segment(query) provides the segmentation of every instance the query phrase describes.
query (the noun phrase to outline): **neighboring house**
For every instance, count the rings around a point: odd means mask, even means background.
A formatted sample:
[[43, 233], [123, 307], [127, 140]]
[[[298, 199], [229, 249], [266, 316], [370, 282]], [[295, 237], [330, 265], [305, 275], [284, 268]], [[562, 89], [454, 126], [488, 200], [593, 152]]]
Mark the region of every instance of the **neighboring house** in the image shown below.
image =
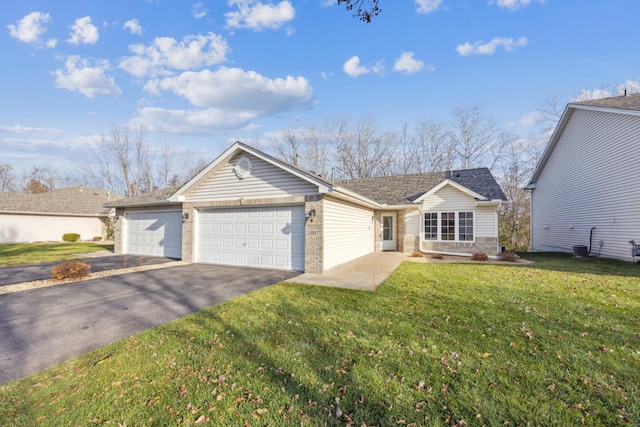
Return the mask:
[[38, 194], [0, 192], [0, 243], [34, 242], [39, 241], [61, 241], [63, 234], [70, 233], [80, 234], [80, 240], [90, 240], [96, 236], [105, 237], [106, 233], [106, 226], [111, 209], [102, 206], [106, 203], [122, 197], [114, 196], [107, 191], [85, 188], [77, 186]]
[[481, 251], [494, 256], [498, 250], [497, 207], [507, 199], [487, 168], [480, 169], [332, 182], [241, 143], [237, 142], [182, 187], [110, 203], [105, 206], [116, 208], [116, 253], [154, 255], [181, 258], [186, 261], [294, 270], [320, 274], [337, 266], [375, 251], [432, 252], [468, 255]]
[[531, 247], [533, 251], [556, 251], [573, 252], [575, 245], [577, 254], [585, 255], [590, 250], [591, 255], [624, 259], [631, 259], [631, 239], [640, 240], [640, 94], [625, 96], [572, 103], [567, 105], [538, 166], [527, 188], [531, 191]]

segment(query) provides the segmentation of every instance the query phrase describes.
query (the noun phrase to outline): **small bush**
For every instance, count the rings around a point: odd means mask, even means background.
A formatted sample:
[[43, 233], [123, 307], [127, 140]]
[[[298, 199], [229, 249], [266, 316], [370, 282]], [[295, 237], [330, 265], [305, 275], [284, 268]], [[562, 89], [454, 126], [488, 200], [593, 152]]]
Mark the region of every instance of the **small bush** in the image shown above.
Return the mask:
[[74, 233], [67, 233], [62, 236], [62, 240], [66, 242], [77, 242], [80, 238], [80, 234]]
[[423, 253], [418, 251], [414, 251], [413, 253], [412, 251], [411, 257], [423, 257], [424, 255]]
[[92, 239], [93, 242], [96, 242], [101, 240], [103, 239], [99, 236], [94, 236]]
[[519, 260], [519, 256], [513, 251], [505, 251], [498, 254], [498, 259], [501, 261], [512, 262], [516, 262]]
[[488, 256], [486, 253], [482, 252], [476, 252], [471, 256], [471, 260], [478, 261], [486, 261], [488, 260]]
[[90, 265], [80, 261], [74, 260], [64, 262], [53, 267], [51, 271], [53, 279], [61, 280], [66, 279], [75, 279], [87, 277], [90, 273], [91, 267]]
[[441, 260], [445, 258], [444, 257], [443, 255], [438, 253], [435, 253], [431, 255], [431, 259]]

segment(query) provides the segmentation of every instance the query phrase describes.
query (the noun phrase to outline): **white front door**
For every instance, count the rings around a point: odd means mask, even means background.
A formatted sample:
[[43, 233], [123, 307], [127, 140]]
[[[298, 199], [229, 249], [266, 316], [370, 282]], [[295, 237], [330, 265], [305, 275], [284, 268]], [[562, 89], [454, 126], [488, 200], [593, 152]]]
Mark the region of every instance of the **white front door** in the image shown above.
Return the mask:
[[396, 217], [395, 213], [390, 213], [386, 214], [381, 214], [381, 250], [396, 250]]

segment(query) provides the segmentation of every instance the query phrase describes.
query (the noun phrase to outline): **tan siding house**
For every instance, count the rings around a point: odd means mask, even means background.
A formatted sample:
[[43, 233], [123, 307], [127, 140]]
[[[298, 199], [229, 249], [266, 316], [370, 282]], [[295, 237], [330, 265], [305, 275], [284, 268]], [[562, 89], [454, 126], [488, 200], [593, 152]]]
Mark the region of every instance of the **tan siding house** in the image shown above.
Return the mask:
[[[479, 169], [332, 182], [239, 142], [229, 148], [201, 172], [182, 187], [132, 199], [124, 199], [108, 205], [117, 208], [116, 252], [125, 253], [133, 247], [139, 252], [165, 252], [176, 246], [177, 226], [181, 231], [181, 257], [184, 261], [301, 271], [320, 274], [375, 251], [436, 252], [470, 255], [481, 250], [494, 257], [498, 251], [497, 207], [507, 199], [487, 169]], [[437, 213], [430, 226], [437, 230], [435, 235], [425, 236], [424, 224], [425, 214]], [[148, 241], [152, 248], [147, 249], [130, 243], [133, 238], [138, 242]], [[153, 221], [155, 211], [158, 221]]]
[[531, 191], [531, 246], [533, 251], [554, 251], [573, 252], [575, 247], [583, 246], [591, 256], [631, 259], [631, 247], [629, 240], [640, 241], [640, 186], [636, 185], [640, 166], [640, 94], [568, 104], [559, 123], [527, 188]]
[[105, 209], [102, 204], [122, 198], [115, 196], [108, 191], [77, 186], [38, 194], [32, 194], [5, 192], [0, 192], [0, 243], [36, 242], [47, 241], [62, 241], [63, 234], [70, 233], [80, 234], [80, 239], [88, 241], [96, 237], [104, 238], [112, 209]]

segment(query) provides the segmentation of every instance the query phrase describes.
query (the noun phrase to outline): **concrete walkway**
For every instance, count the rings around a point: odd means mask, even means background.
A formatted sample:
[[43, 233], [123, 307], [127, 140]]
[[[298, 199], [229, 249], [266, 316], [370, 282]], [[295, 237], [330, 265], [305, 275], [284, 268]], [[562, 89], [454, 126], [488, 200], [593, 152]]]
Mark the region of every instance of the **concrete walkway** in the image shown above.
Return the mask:
[[405, 254], [398, 252], [374, 252], [338, 267], [321, 275], [305, 273], [296, 277], [285, 281], [305, 284], [373, 291], [407, 258]]

